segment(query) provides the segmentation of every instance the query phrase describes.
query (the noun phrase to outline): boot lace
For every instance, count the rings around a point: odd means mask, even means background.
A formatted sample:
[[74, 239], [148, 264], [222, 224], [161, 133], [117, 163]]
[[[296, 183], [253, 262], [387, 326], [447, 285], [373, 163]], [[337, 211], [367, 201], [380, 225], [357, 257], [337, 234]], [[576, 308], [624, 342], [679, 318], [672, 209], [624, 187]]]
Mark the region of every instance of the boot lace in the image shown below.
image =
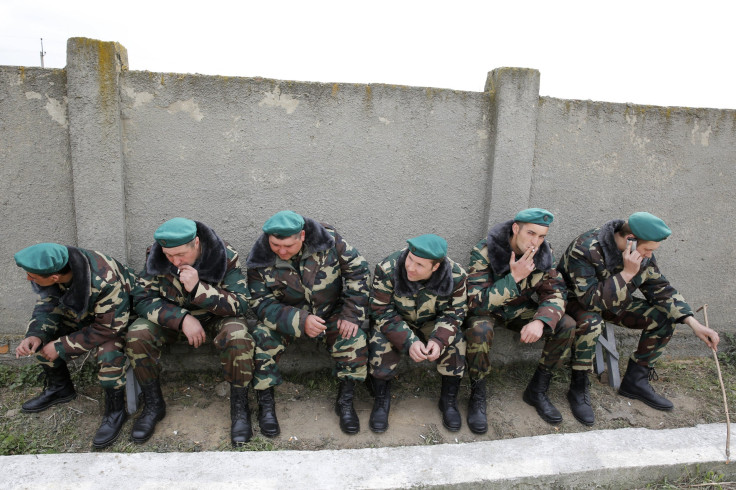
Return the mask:
[[649, 367], [649, 371], [648, 378], [649, 381], [657, 381], [658, 379], [658, 375], [654, 367]]

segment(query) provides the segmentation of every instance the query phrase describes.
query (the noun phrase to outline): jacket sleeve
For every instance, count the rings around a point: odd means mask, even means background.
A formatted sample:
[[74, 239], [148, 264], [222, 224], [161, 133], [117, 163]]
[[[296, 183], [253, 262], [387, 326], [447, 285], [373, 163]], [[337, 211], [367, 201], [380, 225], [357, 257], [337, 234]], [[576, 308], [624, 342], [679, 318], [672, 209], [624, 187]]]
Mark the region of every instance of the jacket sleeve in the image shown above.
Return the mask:
[[489, 261], [487, 257], [487, 248], [476, 246], [471, 253], [471, 258], [467, 281], [468, 295], [468, 307], [471, 315], [486, 315], [500, 308], [520, 296], [520, 290], [518, 286], [510, 272], [493, 283], [492, 280]]
[[456, 264], [453, 269], [453, 278], [454, 286], [450, 300], [446, 308], [437, 315], [434, 329], [429, 339], [434, 339], [446, 348], [453, 343], [460, 330], [468, 310], [467, 299], [467, 276], [464, 270]]
[[43, 294], [36, 302], [32, 316], [29, 322], [25, 336], [26, 338], [34, 336], [40, 338], [44, 344], [50, 342], [58, 337], [57, 333], [59, 329], [59, 325], [63, 314], [58, 307], [59, 297]]
[[241, 269], [237, 253], [228, 248], [228, 265], [226, 274], [221, 283], [214, 285], [201, 281], [197, 285], [189, 295], [190, 303], [219, 317], [244, 316], [248, 308], [248, 288], [246, 278]]
[[659, 306], [665, 310], [669, 318], [677, 323], [681, 323], [684, 318], [693, 314], [691, 307], [678, 292], [660, 272], [655, 260], [652, 260], [645, 269], [638, 274], [632, 281], [640, 282], [639, 288], [647, 300], [651, 303]]
[[248, 279], [248, 287], [250, 294], [250, 304], [258, 318], [266, 327], [284, 334], [296, 337], [302, 336], [306, 319], [310, 313], [308, 311], [281, 303], [272, 290], [268, 288], [263, 272], [263, 268], [249, 268], [247, 273]]
[[369, 304], [369, 269], [367, 261], [337, 233], [335, 233], [335, 245], [340, 265], [343, 282], [342, 297], [342, 307], [340, 318], [359, 325], [367, 318], [367, 312]]
[[622, 277], [620, 272], [602, 280], [598, 278], [595, 264], [588, 250], [577, 246], [568, 251], [567, 264], [568, 275], [573, 283], [572, 290], [578, 301], [583, 305], [586, 310], [600, 313], [604, 311], [617, 311], [627, 306], [632, 301], [632, 293], [638, 288], [633, 281], [627, 284]]
[[383, 334], [396, 349], [406, 352], [413, 343], [419, 339], [397, 311], [393, 301], [394, 287], [390, 274], [380, 264], [376, 266], [370, 296], [370, 306], [375, 328]]
[[188, 310], [164, 298], [161, 292], [161, 282], [165, 276], [156, 276], [148, 274], [144, 269], [139, 276], [139, 284], [134, 295], [134, 301], [135, 309], [139, 317], [143, 318], [153, 323], [175, 330], [180, 330], [184, 317], [188, 314]]
[[535, 280], [534, 275], [540, 274], [541, 276], [535, 288], [539, 299], [539, 305], [534, 316], [534, 320], [540, 320], [554, 330], [557, 324], [562, 317], [565, 311], [567, 291], [566, 286], [560, 275], [556, 269], [551, 269], [545, 272], [535, 271], [528, 279]]

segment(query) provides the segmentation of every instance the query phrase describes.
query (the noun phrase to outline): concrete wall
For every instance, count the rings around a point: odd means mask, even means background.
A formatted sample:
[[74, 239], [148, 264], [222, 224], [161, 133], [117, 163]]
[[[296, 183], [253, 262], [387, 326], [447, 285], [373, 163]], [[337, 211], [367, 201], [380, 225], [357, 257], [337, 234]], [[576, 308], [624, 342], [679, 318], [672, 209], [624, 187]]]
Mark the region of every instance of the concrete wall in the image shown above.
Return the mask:
[[506, 67], [490, 72], [483, 93], [400, 86], [316, 83], [127, 71], [127, 51], [120, 44], [70, 38], [66, 71], [0, 67], [0, 149], [2, 181], [0, 201], [5, 239], [0, 246], [0, 335], [23, 332], [34, 298], [11, 257], [16, 250], [47, 239], [105, 251], [140, 269], [155, 227], [172, 216], [187, 216], [207, 223], [246, 256], [266, 217], [287, 208], [333, 224], [373, 265], [412, 236], [433, 232], [448, 238], [451, 256], [465, 265], [475, 242], [486, 234], [489, 225], [510, 218], [519, 209], [530, 206], [548, 207], [557, 216], [549, 241], [560, 254], [577, 234], [612, 218], [623, 218], [640, 209], [663, 217], [675, 232], [657, 255], [667, 275], [696, 308], [707, 301], [712, 326], [734, 333], [730, 318], [735, 310], [728, 298], [736, 289], [733, 277], [721, 272], [733, 269], [736, 259], [727, 224], [734, 206], [736, 111], [652, 107], [563, 100], [539, 96], [539, 71]]

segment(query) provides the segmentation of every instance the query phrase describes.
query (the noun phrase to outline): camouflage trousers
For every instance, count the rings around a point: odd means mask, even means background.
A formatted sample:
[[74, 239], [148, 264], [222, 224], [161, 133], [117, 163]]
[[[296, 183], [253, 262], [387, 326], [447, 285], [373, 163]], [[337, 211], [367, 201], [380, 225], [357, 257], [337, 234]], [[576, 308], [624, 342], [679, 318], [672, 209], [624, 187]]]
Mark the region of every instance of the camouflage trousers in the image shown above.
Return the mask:
[[[408, 354], [408, 348], [400, 350], [390, 342], [386, 336], [376, 327], [372, 325], [369, 343], [369, 367], [371, 376], [377, 379], [390, 380], [394, 378], [402, 353]], [[463, 377], [465, 367], [465, 361], [466, 343], [462, 333], [459, 330], [452, 344], [442, 349], [441, 354], [435, 362], [438, 373], [443, 376]], [[422, 342], [426, 343], [434, 329], [435, 321], [425, 322], [420, 328], [412, 327], [412, 331], [419, 337]]]
[[602, 313], [588, 311], [576, 300], [572, 298], [568, 301], [566, 313], [572, 316], [577, 324], [572, 356], [572, 369], [593, 371], [593, 359], [598, 338], [602, 331], [603, 322], [610, 322], [628, 328], [642, 331], [637, 349], [632, 355], [631, 359], [641, 365], [650, 366], [661, 356], [674, 331], [674, 321], [670, 319], [665, 309], [660, 307], [649, 304], [646, 300], [639, 298], [633, 298], [632, 303], [622, 312], [616, 315], [606, 310]]
[[[491, 369], [490, 349], [493, 343], [494, 327], [498, 323], [513, 331], [518, 332], [528, 323], [532, 321], [536, 310], [529, 309], [527, 315], [523, 315], [508, 322], [496, 317], [488, 316], [470, 316], [464, 324], [464, 333], [468, 342], [466, 358], [469, 377], [473, 381], [482, 379], [490, 373]], [[545, 324], [543, 331], [544, 345], [540, 359], [538, 364], [548, 370], [558, 369], [570, 357], [572, 343], [574, 339], [575, 325], [573, 318], [564, 314], [553, 330]]]
[[[366, 332], [359, 327], [356, 334], [353, 338], [343, 338], [339, 333], [337, 326], [337, 321], [327, 321], [325, 333], [321, 335], [316, 340], [324, 342], [334, 362], [332, 373], [339, 379], [347, 379], [360, 382], [365, 380], [367, 373], [367, 357]], [[286, 348], [297, 336], [288, 334], [271, 329], [259, 322], [251, 332], [255, 341], [255, 359], [254, 390], [264, 390], [282, 383], [283, 379], [278, 366], [279, 361]], [[302, 334], [298, 337], [307, 337]]]
[[[244, 318], [230, 317], [217, 317], [202, 324], [208, 337], [213, 338], [214, 345], [219, 352], [220, 361], [225, 380], [236, 387], [247, 387], [252, 380], [253, 372], [254, 341], [250, 335]], [[142, 384], [158, 379], [161, 371], [160, 357], [163, 346], [174, 342], [181, 336], [185, 336], [180, 332], [164, 327], [139, 317], [128, 329], [125, 351], [130, 361], [137, 379]]]
[[[125, 386], [125, 365], [126, 359], [123, 348], [125, 343], [123, 337], [115, 337], [97, 346], [95, 356], [99, 368], [98, 377], [100, 384], [103, 389], [118, 389]], [[51, 342], [63, 336], [76, 331], [80, 328], [77, 323], [70, 320], [64, 320], [55, 333], [55, 338]], [[52, 368], [57, 368], [67, 362], [60, 357], [52, 361], [46, 360], [43, 356], [36, 354], [35, 358], [38, 364], [45, 365]]]

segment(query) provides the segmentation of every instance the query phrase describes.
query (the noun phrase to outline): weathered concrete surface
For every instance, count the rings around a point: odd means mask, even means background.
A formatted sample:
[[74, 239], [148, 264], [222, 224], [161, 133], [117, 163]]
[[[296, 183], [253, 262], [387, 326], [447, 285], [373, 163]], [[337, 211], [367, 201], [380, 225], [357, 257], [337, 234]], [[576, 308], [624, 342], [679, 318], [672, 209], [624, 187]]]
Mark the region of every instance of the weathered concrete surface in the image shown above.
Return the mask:
[[[736, 477], [736, 465], [726, 465], [725, 444], [726, 424], [709, 424], [690, 428], [665, 430], [627, 429], [541, 436], [465, 444], [327, 451], [232, 452], [107, 454], [103, 453], [38, 455], [0, 457], [5, 474], [16, 476], [6, 481], [6, 488], [27, 489], [49, 486], [49, 475], [54, 475], [54, 488], [162, 488], [172, 486], [179, 488], [241, 488], [246, 485], [262, 488], [376, 489], [397, 488], [630, 488], [667, 479], [676, 480], [686, 472], [707, 471], [722, 472], [728, 481]], [[28, 471], [41, 467], [44, 471]]]

